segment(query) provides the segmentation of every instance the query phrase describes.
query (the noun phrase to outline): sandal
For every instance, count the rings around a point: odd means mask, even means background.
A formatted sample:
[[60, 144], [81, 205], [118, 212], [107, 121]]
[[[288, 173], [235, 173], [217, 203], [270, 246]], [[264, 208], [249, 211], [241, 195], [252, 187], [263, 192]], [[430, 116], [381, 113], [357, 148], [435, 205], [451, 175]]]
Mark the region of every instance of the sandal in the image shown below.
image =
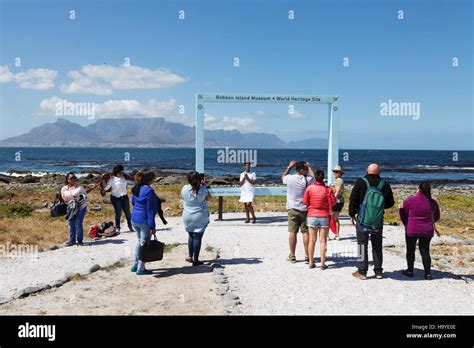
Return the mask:
[[310, 264], [309, 267], [310, 269], [314, 269], [316, 267], [314, 263], [312, 264]]
[[289, 255], [287, 259], [287, 261], [294, 263], [296, 263], [296, 257], [294, 256]]
[[322, 269], [320, 270], [325, 270], [329, 267], [328, 266], [324, 264], [323, 265], [322, 264], [320, 268]]
[[307, 255], [304, 260], [305, 264], [309, 264], [309, 258]]

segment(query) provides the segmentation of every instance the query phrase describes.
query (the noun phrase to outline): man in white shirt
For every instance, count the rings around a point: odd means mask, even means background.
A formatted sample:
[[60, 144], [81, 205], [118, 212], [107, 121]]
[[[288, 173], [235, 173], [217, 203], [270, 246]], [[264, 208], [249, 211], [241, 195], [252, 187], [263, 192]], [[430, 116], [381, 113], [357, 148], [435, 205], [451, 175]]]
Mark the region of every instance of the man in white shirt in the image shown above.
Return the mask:
[[[288, 221], [289, 237], [290, 255], [287, 257], [289, 262], [296, 263], [295, 253], [297, 241], [297, 234], [299, 229], [303, 235], [303, 241], [305, 253], [305, 263], [309, 263], [308, 252], [308, 246], [309, 240], [308, 229], [306, 221], [307, 215], [307, 208], [303, 203], [304, 193], [308, 185], [314, 183], [314, 173], [308, 162], [300, 161], [296, 161], [292, 160], [282, 175], [283, 184], [287, 184], [287, 201], [286, 206], [288, 210]], [[293, 166], [296, 170], [296, 174], [289, 174]]]
[[129, 198], [127, 192], [127, 185], [133, 185], [136, 183], [125, 179], [124, 174], [124, 167], [121, 165], [116, 165], [113, 169], [111, 178], [108, 180], [107, 184], [104, 189], [105, 192], [111, 189], [111, 202], [114, 208], [115, 214], [115, 225], [117, 233], [120, 233], [120, 229], [122, 210], [125, 214], [130, 233], [134, 231], [131, 222], [131, 218], [130, 205]]

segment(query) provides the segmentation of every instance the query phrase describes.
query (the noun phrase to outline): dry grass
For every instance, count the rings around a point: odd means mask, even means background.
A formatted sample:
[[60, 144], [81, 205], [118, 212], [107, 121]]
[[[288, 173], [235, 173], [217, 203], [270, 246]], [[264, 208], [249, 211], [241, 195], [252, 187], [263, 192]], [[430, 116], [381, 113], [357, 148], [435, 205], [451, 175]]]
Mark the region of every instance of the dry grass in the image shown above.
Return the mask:
[[[64, 243], [68, 238], [67, 226], [64, 218], [50, 218], [48, 209], [42, 209], [44, 203], [52, 201], [56, 192], [52, 189], [44, 188], [32, 190], [25, 186], [13, 192], [0, 188], [0, 243], [23, 244], [36, 245], [43, 248]], [[437, 225], [442, 234], [454, 234], [468, 238], [474, 238], [474, 197], [460, 194], [448, 194], [437, 197], [442, 211], [442, 219]], [[90, 226], [107, 221], [113, 221], [113, 208], [107, 199], [107, 203], [103, 203], [99, 191], [92, 191], [89, 195], [89, 210], [85, 217], [84, 228], [84, 233], [86, 237]], [[182, 216], [182, 202], [180, 194], [182, 185], [155, 185], [154, 187], [158, 195], [164, 200], [163, 207], [166, 216]], [[278, 211], [285, 211], [286, 197], [262, 197], [258, 196], [254, 204], [255, 212]], [[5, 216], [5, 206], [9, 207], [13, 205], [27, 206], [34, 209], [30, 216], [21, 217], [17, 216]], [[225, 197], [224, 202], [224, 212], [244, 212], [243, 204], [238, 202], [238, 197]], [[395, 222], [400, 223], [398, 212], [398, 203], [399, 197], [396, 197], [396, 206], [386, 211], [385, 219], [386, 223]], [[218, 209], [218, 201], [215, 197], [209, 204], [210, 213], [216, 213]], [[345, 207], [342, 213], [346, 215], [349, 198], [349, 192], [345, 191]], [[101, 211], [92, 211], [94, 206], [100, 206]]]

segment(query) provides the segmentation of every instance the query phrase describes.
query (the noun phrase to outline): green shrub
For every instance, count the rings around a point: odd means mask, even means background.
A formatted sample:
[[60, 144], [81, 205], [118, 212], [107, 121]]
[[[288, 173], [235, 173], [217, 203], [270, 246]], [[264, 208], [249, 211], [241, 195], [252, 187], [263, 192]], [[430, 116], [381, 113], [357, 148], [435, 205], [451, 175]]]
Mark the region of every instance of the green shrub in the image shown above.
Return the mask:
[[31, 216], [34, 210], [30, 205], [24, 203], [20, 203], [16, 202], [15, 203], [9, 202], [0, 202], [0, 218], [15, 217], [27, 217]]

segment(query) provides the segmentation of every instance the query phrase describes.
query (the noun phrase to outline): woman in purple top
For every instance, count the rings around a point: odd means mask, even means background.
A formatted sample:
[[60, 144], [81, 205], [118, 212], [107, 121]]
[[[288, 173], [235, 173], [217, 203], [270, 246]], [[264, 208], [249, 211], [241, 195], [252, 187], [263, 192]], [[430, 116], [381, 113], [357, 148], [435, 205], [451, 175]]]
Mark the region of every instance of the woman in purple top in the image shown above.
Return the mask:
[[432, 280], [431, 267], [431, 260], [429, 252], [429, 245], [435, 231], [435, 224], [440, 218], [440, 211], [437, 202], [431, 198], [431, 185], [427, 182], [421, 182], [417, 191], [416, 195], [408, 198], [403, 202], [403, 207], [400, 208], [400, 217], [405, 227], [406, 235], [406, 253], [408, 269], [401, 272], [406, 276], [413, 277], [413, 272], [415, 257], [416, 243], [418, 239], [420, 253], [422, 258], [425, 274], [425, 279]]

